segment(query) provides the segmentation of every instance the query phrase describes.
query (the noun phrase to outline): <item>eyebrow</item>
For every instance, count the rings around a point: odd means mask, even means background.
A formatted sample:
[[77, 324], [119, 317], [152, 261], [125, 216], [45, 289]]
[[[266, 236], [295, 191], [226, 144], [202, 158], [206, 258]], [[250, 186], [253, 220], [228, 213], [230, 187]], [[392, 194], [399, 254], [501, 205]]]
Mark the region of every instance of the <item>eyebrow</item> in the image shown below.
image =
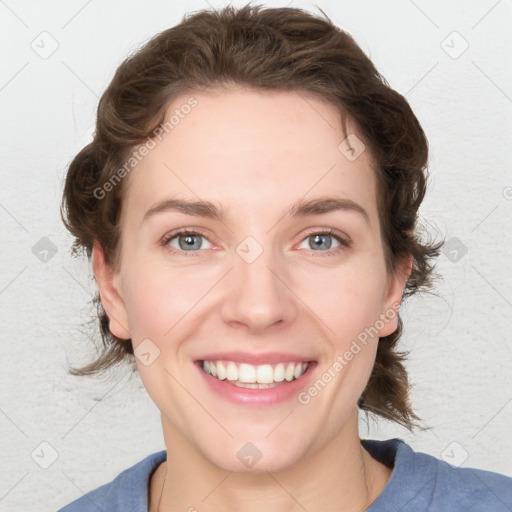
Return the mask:
[[[304, 217], [310, 215], [316, 215], [325, 214], [336, 211], [348, 211], [355, 212], [361, 215], [369, 226], [370, 224], [370, 219], [368, 214], [364, 208], [352, 200], [347, 198], [333, 197], [322, 197], [309, 200], [300, 199], [289, 207], [284, 213], [283, 217]], [[224, 221], [226, 217], [225, 210], [208, 201], [190, 201], [171, 198], [159, 202], [154, 205], [144, 214], [142, 222], [158, 214], [166, 212], [177, 212], [194, 216], [207, 218], [215, 220]]]

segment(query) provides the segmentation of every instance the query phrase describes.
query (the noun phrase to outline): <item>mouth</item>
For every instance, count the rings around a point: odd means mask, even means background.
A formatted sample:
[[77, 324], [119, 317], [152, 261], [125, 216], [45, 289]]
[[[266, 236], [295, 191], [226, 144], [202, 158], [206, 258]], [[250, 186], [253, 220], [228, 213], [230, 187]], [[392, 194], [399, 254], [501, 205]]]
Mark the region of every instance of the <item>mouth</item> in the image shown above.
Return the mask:
[[223, 381], [239, 388], [256, 389], [268, 389], [287, 384], [302, 378], [309, 368], [314, 365], [315, 361], [299, 362], [282, 362], [275, 364], [269, 364], [253, 365], [248, 363], [222, 360], [201, 360], [196, 362], [203, 372], [219, 381]]

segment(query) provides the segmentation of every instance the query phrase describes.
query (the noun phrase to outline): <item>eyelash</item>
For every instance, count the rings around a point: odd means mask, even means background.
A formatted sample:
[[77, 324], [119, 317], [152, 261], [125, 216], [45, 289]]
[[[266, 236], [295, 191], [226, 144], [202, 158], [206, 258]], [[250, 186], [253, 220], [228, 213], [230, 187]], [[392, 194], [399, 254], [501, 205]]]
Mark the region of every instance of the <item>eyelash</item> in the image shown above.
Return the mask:
[[[315, 235], [328, 235], [337, 240], [340, 244], [340, 246], [326, 251], [311, 251], [318, 254], [313, 254], [314, 257], [321, 256], [319, 257], [334, 255], [351, 247], [352, 241], [348, 239], [345, 239], [335, 234], [333, 229], [321, 230], [313, 230], [306, 235], [301, 241], [302, 242], [308, 238]], [[161, 245], [165, 247], [165, 249], [174, 254], [189, 256], [198, 256], [201, 250], [195, 251], [185, 251], [172, 248], [168, 245], [171, 240], [182, 235], [196, 235], [208, 239], [208, 238], [205, 234], [198, 231], [186, 229], [182, 229], [182, 230], [165, 235], [161, 241]]]

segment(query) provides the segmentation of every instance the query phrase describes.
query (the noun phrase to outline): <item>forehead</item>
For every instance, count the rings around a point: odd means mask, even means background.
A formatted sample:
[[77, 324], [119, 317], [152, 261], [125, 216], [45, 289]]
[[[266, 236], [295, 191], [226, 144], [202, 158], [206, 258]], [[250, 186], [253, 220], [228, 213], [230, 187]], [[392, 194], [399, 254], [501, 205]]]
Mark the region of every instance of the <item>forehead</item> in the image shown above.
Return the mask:
[[[238, 209], [236, 216], [245, 212], [279, 211], [301, 197], [309, 198], [334, 194], [362, 203], [371, 216], [376, 214], [375, 197], [375, 180], [368, 152], [364, 151], [354, 160], [347, 157], [346, 146], [340, 146], [344, 139], [341, 115], [333, 105], [302, 92], [263, 92], [241, 89], [185, 94], [178, 97], [169, 105], [166, 113], [167, 131], [161, 131], [155, 145], [128, 176], [125, 192], [123, 214], [140, 217], [156, 202], [172, 197], [207, 200], [227, 207], [227, 212]], [[357, 137], [355, 127], [347, 120], [347, 133]]]

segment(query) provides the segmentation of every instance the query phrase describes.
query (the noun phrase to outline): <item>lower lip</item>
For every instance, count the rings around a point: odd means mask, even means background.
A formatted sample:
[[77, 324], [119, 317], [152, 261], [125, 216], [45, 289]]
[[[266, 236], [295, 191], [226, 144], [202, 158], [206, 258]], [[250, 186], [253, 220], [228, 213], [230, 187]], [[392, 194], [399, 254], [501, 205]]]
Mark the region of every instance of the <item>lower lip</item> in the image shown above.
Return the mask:
[[258, 389], [246, 388], [238, 387], [226, 380], [220, 380], [206, 373], [201, 367], [202, 363], [195, 364], [202, 377], [211, 390], [226, 400], [239, 405], [246, 405], [267, 406], [276, 404], [287, 401], [296, 396], [306, 385], [310, 379], [313, 370], [317, 362], [311, 362], [303, 375], [299, 378], [289, 382], [285, 381], [281, 384], [272, 388]]

